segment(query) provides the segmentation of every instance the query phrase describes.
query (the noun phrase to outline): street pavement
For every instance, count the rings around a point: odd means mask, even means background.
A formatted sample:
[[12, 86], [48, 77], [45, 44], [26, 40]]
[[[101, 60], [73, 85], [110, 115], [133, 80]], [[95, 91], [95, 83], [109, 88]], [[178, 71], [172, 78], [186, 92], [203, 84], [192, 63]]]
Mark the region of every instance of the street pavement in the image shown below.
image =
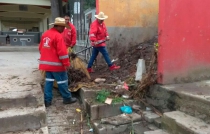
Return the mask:
[[[42, 79], [41, 75], [38, 69], [38, 65], [39, 53], [38, 51], [27, 52], [23, 52], [19, 51], [21, 52], [0, 52], [0, 93], [8, 93], [12, 96], [14, 96], [15, 95], [17, 91], [26, 92], [29, 88], [27, 87], [30, 87], [37, 84], [37, 83], [41, 83]], [[48, 108], [46, 108], [47, 114], [47, 120], [49, 132], [49, 134], [76, 134], [80, 133], [82, 124], [83, 128], [83, 130], [85, 134], [91, 133], [93, 132], [88, 132], [89, 128], [87, 125], [86, 119], [84, 116], [84, 122], [81, 124], [80, 121], [81, 118], [80, 113], [76, 112], [76, 109], [79, 108], [81, 109], [81, 106], [79, 102], [69, 105], [64, 105], [62, 102], [62, 98], [59, 93], [58, 95], [57, 89], [53, 89], [54, 93], [54, 96], [52, 104], [53, 105]]]

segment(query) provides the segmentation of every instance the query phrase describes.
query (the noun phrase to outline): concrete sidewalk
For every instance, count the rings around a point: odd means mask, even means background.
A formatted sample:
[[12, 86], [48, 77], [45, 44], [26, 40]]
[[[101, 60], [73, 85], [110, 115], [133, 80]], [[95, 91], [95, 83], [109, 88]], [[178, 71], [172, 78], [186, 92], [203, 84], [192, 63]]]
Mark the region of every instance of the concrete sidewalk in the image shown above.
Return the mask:
[[38, 52], [38, 45], [33, 45], [35, 46], [0, 46], [0, 52]]
[[0, 94], [7, 92], [18, 91], [28, 90], [27, 88], [33, 85], [35, 85], [39, 84], [41, 80], [41, 76], [38, 70], [38, 63], [37, 59], [39, 58], [39, 53], [37, 52], [1, 52], [0, 55], [0, 72], [1, 70], [0, 77]]
[[46, 119], [46, 110], [44, 105], [43, 94], [42, 90], [40, 85], [41, 77], [40, 73], [38, 69], [38, 63], [37, 59], [39, 58], [39, 52], [0, 52], [0, 83], [0, 123], [1, 121], [0, 129], [0, 133], [15, 132], [21, 131], [22, 132], [28, 130], [38, 130], [42, 128], [47, 126]]
[[[46, 109], [44, 105], [44, 100], [43, 92], [41, 88], [40, 84], [42, 77], [38, 69], [38, 63], [37, 59], [39, 59], [39, 52], [19, 52], [0, 52], [0, 116], [0, 133], [11, 134], [6, 132], [11, 132], [14, 134], [31, 134], [38, 133], [48, 126], [49, 134], [78, 134], [80, 131], [80, 114], [76, 112], [76, 108], [82, 108], [79, 102], [69, 105], [64, 105], [62, 102], [62, 97], [57, 92], [54, 88], [54, 95], [53, 99], [52, 106]], [[87, 125], [86, 119], [84, 116], [83, 128], [84, 134], [90, 134], [93, 132], [89, 132], [89, 128]], [[48, 132], [43, 132], [44, 134], [48, 134]], [[32, 131], [26, 131], [28, 130], [34, 130]]]

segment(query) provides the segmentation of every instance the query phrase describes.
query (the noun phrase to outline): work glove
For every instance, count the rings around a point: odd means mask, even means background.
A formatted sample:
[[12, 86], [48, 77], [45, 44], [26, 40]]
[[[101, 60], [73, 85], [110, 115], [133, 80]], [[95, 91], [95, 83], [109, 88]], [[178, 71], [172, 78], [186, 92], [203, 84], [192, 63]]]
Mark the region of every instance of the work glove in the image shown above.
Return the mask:
[[109, 41], [110, 39], [109, 35], [108, 37], [107, 35], [106, 40]]
[[64, 66], [65, 70], [68, 71], [69, 70], [69, 66]]
[[92, 47], [93, 46], [96, 46], [98, 43], [98, 41], [95, 41], [91, 42]]

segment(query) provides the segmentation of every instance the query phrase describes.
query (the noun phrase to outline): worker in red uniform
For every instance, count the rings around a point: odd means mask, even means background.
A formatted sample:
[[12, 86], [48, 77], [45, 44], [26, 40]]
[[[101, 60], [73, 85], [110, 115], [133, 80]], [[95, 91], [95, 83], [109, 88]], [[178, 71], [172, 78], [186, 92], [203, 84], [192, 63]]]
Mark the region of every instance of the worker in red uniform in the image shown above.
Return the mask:
[[76, 98], [73, 97], [68, 89], [68, 81], [67, 70], [70, 66], [70, 64], [68, 54], [66, 50], [66, 46], [61, 33], [62, 33], [65, 27], [69, 28], [69, 26], [65, 23], [65, 19], [59, 17], [55, 19], [55, 22], [50, 24], [50, 25], [54, 25], [54, 27], [45, 32], [42, 36], [41, 41], [39, 46], [39, 50], [41, 55], [40, 57], [39, 68], [41, 70], [46, 71], [45, 81], [44, 94], [45, 106], [47, 107], [51, 105], [52, 99], [52, 94], [53, 84], [54, 80], [56, 80], [58, 85], [59, 90], [63, 98], [63, 103], [66, 104], [70, 104], [76, 102]]
[[[71, 23], [70, 18], [68, 15], [65, 15], [64, 18], [67, 25], [69, 25], [70, 28], [68, 29], [69, 28], [65, 28], [62, 34], [63, 37], [66, 45], [68, 49], [69, 48], [72, 49], [76, 44], [76, 31], [75, 26]], [[69, 51], [71, 51], [70, 49]]]
[[106, 26], [105, 25], [104, 20], [108, 18], [103, 12], [101, 12], [97, 15], [94, 16], [97, 18], [91, 25], [89, 35], [90, 40], [93, 47], [92, 54], [92, 55], [88, 64], [88, 65], [87, 69], [89, 73], [93, 72], [92, 66], [94, 61], [96, 58], [99, 52], [102, 53], [103, 56], [105, 60], [108, 65], [110, 70], [115, 70], [120, 68], [120, 66], [117, 66], [111, 62], [109, 55], [106, 49], [106, 45], [105, 41], [111, 40], [110, 39], [107, 30]]

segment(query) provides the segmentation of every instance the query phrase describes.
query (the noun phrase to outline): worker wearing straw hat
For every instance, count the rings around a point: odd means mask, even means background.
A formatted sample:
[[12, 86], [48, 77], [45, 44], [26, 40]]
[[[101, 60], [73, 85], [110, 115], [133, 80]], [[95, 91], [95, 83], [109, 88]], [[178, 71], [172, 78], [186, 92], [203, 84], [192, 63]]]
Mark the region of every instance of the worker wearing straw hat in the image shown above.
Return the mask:
[[91, 43], [93, 47], [92, 55], [89, 61], [87, 69], [89, 73], [93, 72], [92, 66], [94, 61], [96, 58], [99, 52], [102, 53], [103, 56], [111, 71], [114, 70], [121, 68], [119, 67], [121, 66], [117, 66], [111, 62], [109, 55], [106, 49], [106, 45], [105, 41], [108, 41], [110, 39], [108, 34], [107, 29], [105, 25], [104, 20], [108, 18], [109, 17], [102, 12], [101, 12], [97, 15], [94, 16], [97, 18], [91, 25], [90, 32], [89, 31], [89, 36]]
[[76, 98], [73, 97], [68, 89], [68, 80], [67, 69], [69, 68], [70, 64], [68, 55], [65, 44], [63, 38], [61, 34], [66, 26], [68, 29], [69, 27], [70, 26], [65, 23], [65, 19], [59, 17], [55, 19], [55, 21], [56, 22], [49, 24], [54, 26], [54, 27], [45, 32], [42, 36], [41, 41], [39, 47], [40, 55], [39, 69], [45, 71], [46, 71], [45, 79], [44, 94], [45, 106], [47, 107], [51, 105], [52, 99], [52, 94], [53, 84], [54, 80], [56, 80], [58, 85], [59, 90], [63, 98], [63, 103], [66, 104], [70, 104], [76, 102]]

